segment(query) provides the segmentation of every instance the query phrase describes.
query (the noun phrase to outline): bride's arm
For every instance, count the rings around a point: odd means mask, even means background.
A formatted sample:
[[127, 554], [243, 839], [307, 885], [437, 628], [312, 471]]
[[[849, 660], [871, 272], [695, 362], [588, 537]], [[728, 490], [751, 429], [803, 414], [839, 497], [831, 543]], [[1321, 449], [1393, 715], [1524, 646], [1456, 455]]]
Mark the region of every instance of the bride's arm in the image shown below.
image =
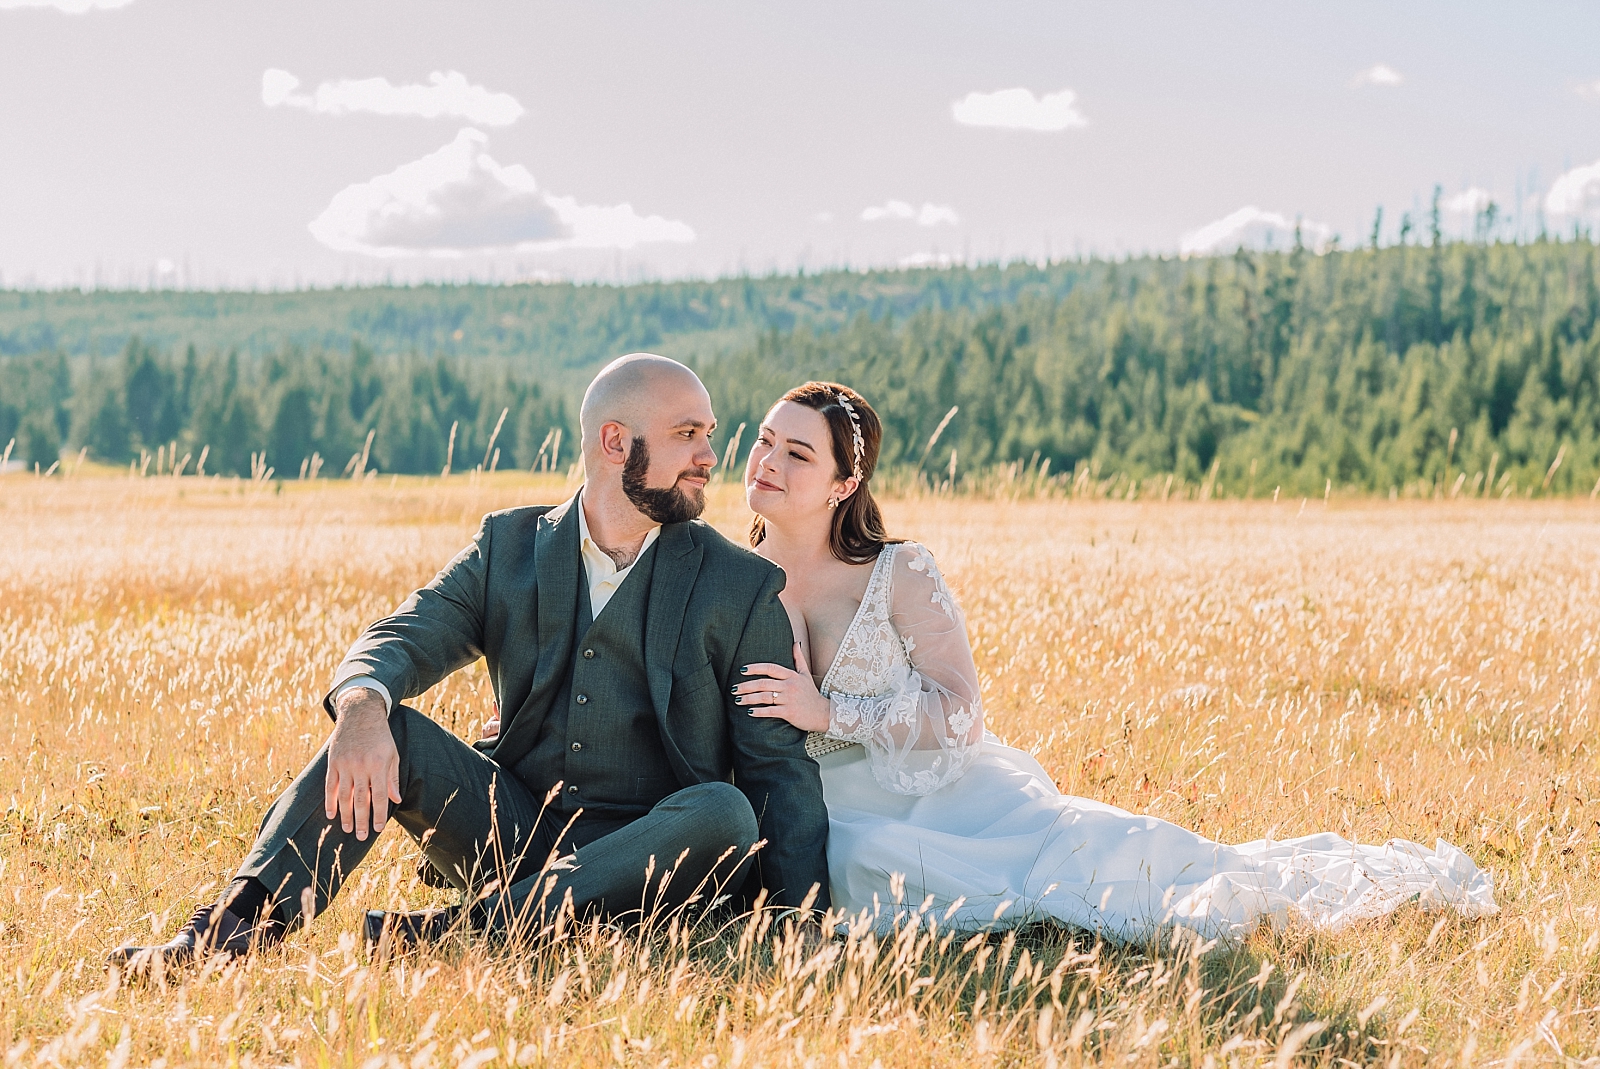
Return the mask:
[[930, 553], [918, 543], [898, 545], [891, 568], [890, 621], [905, 645], [912, 668], [890, 693], [872, 698], [831, 693], [829, 735], [863, 744], [870, 752], [875, 779], [887, 790], [905, 794], [926, 794], [960, 777], [981, 748], [984, 724], [979, 684], [963, 616]]

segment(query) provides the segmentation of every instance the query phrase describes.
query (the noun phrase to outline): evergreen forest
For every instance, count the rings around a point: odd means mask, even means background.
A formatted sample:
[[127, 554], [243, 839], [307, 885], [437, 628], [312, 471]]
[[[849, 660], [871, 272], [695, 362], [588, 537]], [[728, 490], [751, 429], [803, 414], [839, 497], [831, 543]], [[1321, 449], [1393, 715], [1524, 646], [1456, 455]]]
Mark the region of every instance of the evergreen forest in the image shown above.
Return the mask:
[[611, 356], [645, 348], [687, 361], [708, 382], [727, 442], [743, 423], [742, 454], [766, 405], [806, 378], [832, 378], [860, 389], [884, 418], [886, 471], [979, 487], [1021, 477], [1075, 479], [1114, 493], [1196, 492], [1227, 497], [1357, 491], [1384, 494], [1592, 494], [1600, 484], [1600, 303], [1595, 244], [1585, 238], [1518, 243], [1443, 241], [1436, 228], [1419, 243], [1313, 253], [1305, 248], [1194, 259], [1146, 258], [803, 275], [618, 286], [555, 284], [394, 287], [267, 293], [0, 291], [0, 448], [14, 438], [13, 459], [44, 470], [64, 456], [124, 465], [205, 455], [207, 474], [439, 473], [442, 469], [564, 467], [575, 457], [577, 399], [588, 376]]

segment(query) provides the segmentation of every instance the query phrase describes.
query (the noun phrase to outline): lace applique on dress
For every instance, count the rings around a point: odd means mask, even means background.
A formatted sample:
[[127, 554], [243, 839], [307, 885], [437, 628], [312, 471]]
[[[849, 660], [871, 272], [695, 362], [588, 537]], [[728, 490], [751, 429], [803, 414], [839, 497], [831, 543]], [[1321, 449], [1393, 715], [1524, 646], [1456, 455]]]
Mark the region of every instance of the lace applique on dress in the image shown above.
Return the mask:
[[981, 747], [983, 719], [977, 677], [961, 613], [926, 547], [909, 542], [886, 546], [880, 553], [858, 611], [820, 688], [830, 700], [831, 716], [826, 740], [861, 744], [869, 751], [874, 779], [885, 789], [900, 794], [927, 794], [960, 777]]

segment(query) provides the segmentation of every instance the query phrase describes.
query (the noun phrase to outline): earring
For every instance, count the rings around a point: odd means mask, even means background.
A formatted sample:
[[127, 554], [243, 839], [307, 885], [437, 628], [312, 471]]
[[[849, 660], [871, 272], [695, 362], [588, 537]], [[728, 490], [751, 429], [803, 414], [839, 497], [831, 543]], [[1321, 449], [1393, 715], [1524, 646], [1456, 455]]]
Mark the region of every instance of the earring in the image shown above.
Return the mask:
[[831, 497], [828, 500], [828, 507], [831, 511], [837, 509], [839, 502], [837, 498]]

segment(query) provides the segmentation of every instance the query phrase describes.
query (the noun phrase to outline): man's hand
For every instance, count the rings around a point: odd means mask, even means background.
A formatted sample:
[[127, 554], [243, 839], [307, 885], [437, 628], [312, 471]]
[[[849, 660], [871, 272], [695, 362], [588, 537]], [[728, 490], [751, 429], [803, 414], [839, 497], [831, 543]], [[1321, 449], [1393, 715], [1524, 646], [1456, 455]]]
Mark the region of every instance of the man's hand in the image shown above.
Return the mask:
[[386, 826], [390, 801], [401, 803], [398, 778], [399, 755], [388, 725], [388, 712], [381, 696], [366, 687], [355, 687], [340, 696], [337, 706], [337, 719], [330, 741], [326, 781], [325, 814], [330, 821], [338, 814], [344, 832], [354, 831], [358, 840], [366, 840], [370, 828], [375, 835]]

